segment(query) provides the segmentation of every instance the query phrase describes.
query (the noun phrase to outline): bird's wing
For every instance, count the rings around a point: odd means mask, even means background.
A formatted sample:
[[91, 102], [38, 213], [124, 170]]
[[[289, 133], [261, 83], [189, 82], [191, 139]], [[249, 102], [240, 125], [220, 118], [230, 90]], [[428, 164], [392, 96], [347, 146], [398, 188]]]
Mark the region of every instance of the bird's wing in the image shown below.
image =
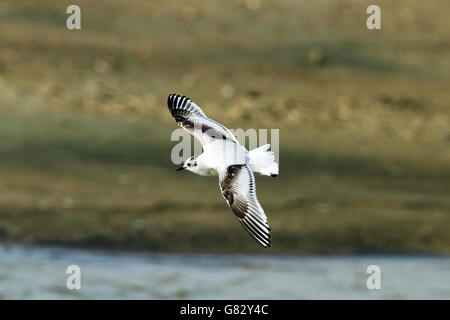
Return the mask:
[[271, 241], [270, 228], [263, 209], [259, 203], [256, 196], [256, 191], [254, 175], [248, 165], [232, 165], [222, 172], [218, 170], [219, 176], [219, 183], [223, 196], [234, 213], [237, 217], [239, 221], [248, 233], [264, 247], [271, 247]]
[[187, 97], [174, 94], [170, 94], [168, 97], [168, 108], [178, 125], [179, 125], [194, 136], [196, 138], [204, 145], [209, 143], [217, 139], [223, 139], [238, 143], [234, 135], [224, 126], [208, 118], [199, 106], [198, 106]]

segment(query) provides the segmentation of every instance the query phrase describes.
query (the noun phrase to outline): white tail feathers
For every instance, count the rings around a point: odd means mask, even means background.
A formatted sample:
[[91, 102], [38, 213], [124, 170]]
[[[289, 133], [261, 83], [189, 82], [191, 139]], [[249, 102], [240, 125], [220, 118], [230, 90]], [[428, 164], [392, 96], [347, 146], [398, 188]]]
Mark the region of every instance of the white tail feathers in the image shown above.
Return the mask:
[[279, 171], [278, 165], [275, 161], [275, 157], [273, 151], [266, 151], [270, 148], [270, 144], [266, 144], [250, 151], [249, 152], [249, 164], [252, 171], [257, 172], [263, 175], [272, 176], [277, 176]]

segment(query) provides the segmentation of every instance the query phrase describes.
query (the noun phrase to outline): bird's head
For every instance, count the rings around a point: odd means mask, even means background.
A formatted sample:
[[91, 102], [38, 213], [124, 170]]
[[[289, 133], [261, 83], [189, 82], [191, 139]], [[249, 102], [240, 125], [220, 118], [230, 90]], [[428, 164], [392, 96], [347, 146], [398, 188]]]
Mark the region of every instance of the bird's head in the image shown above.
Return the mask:
[[183, 170], [187, 170], [196, 173], [197, 167], [197, 161], [195, 157], [191, 157], [187, 159], [181, 167], [176, 170], [178, 171]]

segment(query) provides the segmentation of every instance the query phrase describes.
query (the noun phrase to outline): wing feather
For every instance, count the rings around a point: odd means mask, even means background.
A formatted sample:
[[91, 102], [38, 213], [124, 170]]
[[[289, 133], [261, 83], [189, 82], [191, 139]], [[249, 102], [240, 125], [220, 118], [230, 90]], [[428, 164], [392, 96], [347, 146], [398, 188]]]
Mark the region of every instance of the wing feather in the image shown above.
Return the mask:
[[263, 209], [259, 203], [256, 196], [256, 190], [254, 176], [248, 165], [232, 165], [227, 168], [223, 174], [219, 173], [220, 185], [223, 196], [245, 230], [259, 243], [265, 247], [271, 247], [271, 242], [270, 228]]
[[225, 139], [237, 143], [237, 139], [235, 137], [226, 127], [207, 117], [200, 107], [193, 102], [189, 98], [175, 94], [170, 94], [168, 97], [168, 108], [178, 125], [190, 133], [204, 145], [209, 143], [217, 139]]

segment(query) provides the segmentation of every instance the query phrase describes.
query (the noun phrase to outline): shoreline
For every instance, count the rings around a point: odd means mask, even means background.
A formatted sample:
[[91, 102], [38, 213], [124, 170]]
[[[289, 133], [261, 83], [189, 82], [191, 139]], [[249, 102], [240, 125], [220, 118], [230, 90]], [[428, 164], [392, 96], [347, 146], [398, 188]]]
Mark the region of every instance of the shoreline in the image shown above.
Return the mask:
[[4, 241], [0, 241], [0, 250], [8, 250], [12, 248], [22, 248], [27, 250], [40, 249], [56, 251], [60, 250], [67, 251], [108, 254], [114, 255], [119, 254], [146, 255], [177, 256], [197, 256], [202, 257], [217, 256], [221, 257], [232, 256], [260, 257], [281, 258], [332, 258], [371, 257], [412, 258], [450, 258], [450, 253], [426, 252], [417, 252], [412, 251], [408, 252], [403, 251], [377, 252], [343, 252], [339, 253], [311, 252], [288, 252], [278, 251], [274, 253], [267, 252], [267, 253], [255, 251], [242, 252], [234, 251], [221, 251], [220, 249], [216, 252], [197, 250], [199, 251], [152, 251], [143, 249], [127, 248], [112, 248], [104, 246], [67, 246], [63, 243], [57, 244], [33, 244], [20, 242]]

